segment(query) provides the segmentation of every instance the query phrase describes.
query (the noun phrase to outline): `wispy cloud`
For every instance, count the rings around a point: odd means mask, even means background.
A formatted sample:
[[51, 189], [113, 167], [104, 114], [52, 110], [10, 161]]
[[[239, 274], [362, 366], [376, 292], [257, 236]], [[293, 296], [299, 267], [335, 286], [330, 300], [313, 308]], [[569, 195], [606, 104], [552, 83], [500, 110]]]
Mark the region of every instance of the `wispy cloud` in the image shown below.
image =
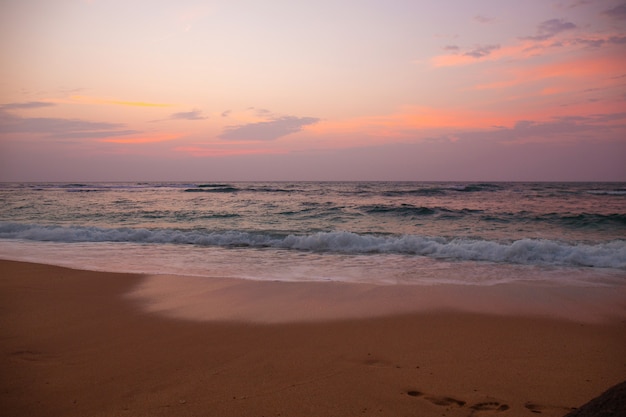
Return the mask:
[[479, 23], [484, 24], [491, 23], [495, 21], [495, 18], [483, 15], [477, 15], [475, 16], [474, 16], [473, 20]]
[[474, 49], [463, 54], [466, 56], [469, 56], [475, 58], [482, 58], [489, 55], [494, 51], [500, 49], [500, 45], [494, 44], [496, 45], [484, 45], [478, 46]]
[[626, 2], [624, 2], [610, 9], [606, 10], [603, 14], [611, 18], [618, 20], [626, 20]]
[[55, 103], [36, 101], [29, 102], [11, 103], [0, 105], [0, 109], [11, 110], [25, 109], [29, 109], [49, 107], [55, 106]]
[[536, 32], [536, 34], [532, 36], [522, 37], [522, 39], [525, 39], [537, 41], [541, 41], [549, 39], [564, 31], [572, 30], [577, 28], [576, 24], [560, 19], [551, 19], [543, 22], [538, 25]]
[[[330, 146], [337, 147], [348, 142], [359, 143], [385, 143], [418, 141], [444, 134], [451, 135], [455, 132], [467, 132], [462, 134], [476, 138], [485, 133], [510, 139], [526, 137], [543, 132], [556, 132], [558, 128], [563, 128], [562, 133], [576, 132], [576, 124], [588, 134], [592, 131], [592, 125], [602, 129], [609, 125], [626, 124], [626, 113], [621, 112], [621, 106], [611, 101], [599, 101], [591, 104], [585, 100], [564, 107], [546, 98], [545, 102], [536, 100], [537, 106], [513, 107], [504, 102], [502, 107], [497, 109], [480, 106], [473, 108], [465, 106], [456, 108], [449, 107], [443, 108], [412, 106], [406, 106], [391, 114], [333, 121], [326, 120], [310, 128], [310, 133], [319, 137], [342, 138]], [[623, 126], [621, 134], [626, 134]], [[532, 93], [537, 96], [536, 90]], [[532, 124], [524, 124], [528, 121]]]
[[615, 36], [601, 37], [594, 37], [582, 38], [584, 37], [573, 39], [572, 42], [574, 44], [581, 44], [586, 45], [592, 47], [601, 47], [608, 44], [613, 45], [622, 45], [626, 44], [626, 35], [613, 35]]
[[340, 137], [351, 136], [358, 137], [358, 141], [363, 142], [366, 135], [372, 138], [385, 138], [385, 140], [410, 140], [418, 137], [429, 131], [441, 131], [463, 129], [479, 129], [494, 125], [512, 125], [519, 116], [515, 117], [498, 112], [481, 110], [466, 107], [460, 108], [439, 108], [419, 106], [406, 106], [393, 113], [389, 114], [332, 121], [326, 120], [310, 128], [311, 133], [321, 136]]
[[584, 31], [573, 23], [560, 19], [550, 19], [539, 24], [534, 35], [518, 37], [515, 41], [503, 45], [499, 44], [478, 45], [472, 48], [464, 48], [457, 45], [450, 45], [442, 48], [449, 53], [431, 57], [431, 64], [436, 67], [456, 66], [467, 65], [485, 61], [522, 60], [559, 52], [568, 52], [583, 48], [596, 48], [626, 45], [626, 34], [622, 32], [608, 32], [604, 33]]
[[591, 0], [578, 0], [565, 4], [561, 3], [557, 3], [555, 6], [559, 9], [572, 9], [591, 3]]
[[139, 131], [126, 129], [126, 125], [118, 123], [96, 122], [77, 119], [53, 118], [45, 118], [39, 117], [31, 118], [16, 116], [3, 109], [0, 112], [0, 132], [5, 133], [26, 133], [43, 135], [43, 137], [57, 139], [72, 139], [79, 138], [88, 139], [129, 135], [139, 133]]
[[527, 67], [520, 66], [516, 67], [508, 67], [499, 73], [493, 74], [489, 82], [473, 86], [472, 89], [497, 89], [513, 87], [523, 84], [535, 83], [542, 80], [551, 79], [552, 89], [564, 85], [568, 91], [576, 91], [586, 86], [582, 81], [591, 80], [596, 87], [607, 87], [613, 85], [617, 85], [621, 82], [617, 77], [624, 72], [624, 60], [614, 55], [590, 58], [583, 57], [574, 59], [570, 58], [551, 63], [534, 65]]
[[228, 140], [252, 140], [265, 141], [272, 140], [294, 133], [301, 131], [305, 126], [317, 123], [321, 119], [311, 117], [282, 116], [271, 120], [227, 127], [224, 131], [218, 138]]
[[203, 120], [209, 118], [207, 117], [202, 115], [202, 110], [198, 109], [194, 109], [188, 112], [180, 112], [170, 115], [170, 119], [181, 120]]
[[587, 138], [590, 133], [610, 139], [620, 139], [626, 130], [626, 112], [597, 114], [586, 116], [560, 116], [545, 121], [519, 120], [511, 127], [503, 127], [487, 130], [472, 130], [456, 132], [454, 134], [441, 136], [433, 139], [440, 140], [450, 140], [454, 141], [463, 140], [475, 141], [490, 140], [498, 142], [523, 142], [536, 140], [543, 141], [554, 139], [560, 141], [571, 139]]

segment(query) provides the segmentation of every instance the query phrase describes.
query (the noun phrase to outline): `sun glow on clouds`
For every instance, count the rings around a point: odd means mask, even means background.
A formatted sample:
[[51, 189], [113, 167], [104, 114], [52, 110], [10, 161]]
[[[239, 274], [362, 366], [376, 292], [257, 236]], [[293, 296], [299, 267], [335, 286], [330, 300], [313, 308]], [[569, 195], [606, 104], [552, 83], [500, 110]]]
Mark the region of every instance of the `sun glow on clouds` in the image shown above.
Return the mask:
[[513, 44], [485, 50], [483, 54], [473, 54], [472, 52], [444, 54], [436, 56], [431, 59], [431, 64], [435, 67], [440, 67], [461, 66], [493, 61], [521, 61], [546, 55], [552, 55], [556, 53], [563, 54], [586, 48], [599, 48], [613, 45], [626, 44], [626, 36], [622, 35], [591, 35], [591, 36], [563, 39], [556, 42], [552, 39], [546, 40], [519, 40]]
[[309, 131], [318, 135], [334, 133], [365, 132], [373, 136], [380, 135], [387, 138], [408, 137], [415, 137], [416, 131], [431, 131], [435, 129], [458, 129], [490, 127], [496, 125], [512, 125], [516, 119], [513, 115], [498, 114], [491, 111], [482, 111], [469, 109], [441, 108], [414, 106], [405, 106], [397, 112], [386, 115], [354, 118], [354, 119], [335, 121], [322, 121], [318, 125], [310, 127]]
[[[91, 157], [128, 153], [160, 158], [186, 169], [185, 158], [223, 158], [222, 166], [241, 176], [255, 177], [249, 167], [281, 159], [294, 167], [310, 155], [333, 155], [340, 164], [367, 163], [348, 154], [389, 155], [388, 149], [419, 149], [440, 146], [441, 154], [484, 142], [508, 147], [529, 142], [571, 144], [573, 137], [591, 147], [598, 141], [621, 143], [626, 139], [626, 117], [622, 111], [626, 97], [626, 37], [624, 0], [537, 2], [523, 6], [511, 0], [492, 3], [460, 2], [453, 10], [445, 3], [392, 0], [388, 2], [280, 2], [258, 7], [253, 0], [241, 8], [225, 1], [162, 2], [109, 0], [78, 7], [75, 1], [60, 9], [43, 2], [9, 2], [0, 15], [0, 25], [9, 60], [1, 69], [4, 82], [0, 96], [0, 158], [14, 161], [15, 172], [37, 171], [31, 161], [33, 149], [46, 149], [40, 154], [61, 161], [88, 148]], [[378, 165], [386, 178], [394, 176], [395, 160], [381, 156]], [[496, 166], [496, 153], [484, 156], [483, 164]], [[155, 177], [160, 178], [158, 164], [150, 165]], [[40, 176], [53, 179], [55, 173], [43, 172]], [[428, 179], [411, 177], [404, 172], [401, 179]]]
[[478, 90], [487, 89], [502, 89], [548, 79], [560, 85], [568, 83], [571, 91], [581, 87], [580, 80], [585, 80], [597, 87], [602, 86], [619, 85], [620, 81], [616, 77], [620, 76], [626, 67], [626, 59], [619, 56], [609, 55], [608, 56], [590, 57], [581, 58], [575, 57], [552, 63], [535, 65], [528, 67], [515, 67], [500, 69], [498, 74], [502, 80], [476, 85], [470, 88]]

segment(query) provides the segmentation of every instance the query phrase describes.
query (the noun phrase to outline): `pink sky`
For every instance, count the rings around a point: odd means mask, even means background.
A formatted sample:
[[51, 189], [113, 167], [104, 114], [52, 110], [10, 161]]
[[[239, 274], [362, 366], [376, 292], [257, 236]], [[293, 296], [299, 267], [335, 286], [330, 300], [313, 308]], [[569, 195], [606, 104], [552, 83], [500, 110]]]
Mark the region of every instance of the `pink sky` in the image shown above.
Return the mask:
[[0, 181], [285, 180], [626, 180], [626, 2], [622, 0], [437, 1], [405, 0], [286, 1], [216, 0], [5, 0], [0, 6]]

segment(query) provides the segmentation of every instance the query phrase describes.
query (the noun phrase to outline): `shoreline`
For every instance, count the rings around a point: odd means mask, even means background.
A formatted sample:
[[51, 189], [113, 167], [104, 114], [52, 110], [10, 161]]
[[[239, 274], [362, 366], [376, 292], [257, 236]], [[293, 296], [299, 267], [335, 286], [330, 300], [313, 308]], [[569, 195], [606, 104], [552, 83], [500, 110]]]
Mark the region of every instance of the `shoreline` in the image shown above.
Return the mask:
[[306, 281], [300, 282], [256, 280], [233, 278], [212, 278], [163, 274], [146, 276], [126, 294], [129, 299], [138, 303], [145, 311], [179, 319], [198, 321], [237, 321], [257, 323], [280, 323], [360, 319], [409, 314], [456, 313], [479, 314], [514, 317], [545, 318], [586, 323], [600, 323], [626, 320], [626, 286], [563, 286], [521, 282], [490, 285], [469, 285], [447, 284], [428, 285], [402, 284], [371, 284], [335, 281]]
[[[358, 291], [351, 285], [330, 286], [295, 283], [215, 282], [212, 290], [198, 291], [197, 283], [171, 286], [171, 278], [161, 277], [161, 281], [139, 275], [84, 271], [31, 263], [0, 261], [0, 321], [3, 333], [0, 343], [2, 349], [1, 408], [15, 416], [210, 415], [235, 416], [385, 415], [460, 416], [476, 415], [561, 416], [626, 378], [626, 321], [619, 314], [608, 320], [572, 320], [547, 314], [529, 315], [514, 309], [504, 314], [443, 308], [407, 309], [405, 302], [422, 291], [422, 300], [455, 302], [462, 291], [455, 295], [446, 289], [414, 288], [415, 294], [388, 287], [363, 288]], [[335, 318], [287, 316], [294, 306], [312, 304], [325, 311], [323, 299], [335, 303], [340, 299], [349, 312], [331, 311]], [[196, 311], [200, 300], [212, 305], [201, 319], [173, 318], [185, 299]], [[156, 314], [145, 311], [148, 301], [165, 300], [168, 293], [176, 301]], [[275, 296], [241, 314], [243, 303], [271, 293]], [[127, 294], [143, 290], [157, 291], [142, 301]], [[575, 305], [582, 293], [558, 301]], [[289, 320], [263, 320], [262, 312]], [[229, 310], [237, 314], [219, 318], [215, 313]], [[529, 293], [520, 295], [519, 303], [530, 302]], [[545, 294], [539, 303], [550, 301], [554, 293]], [[592, 299], [580, 309], [603, 302]], [[381, 303], [365, 311], [376, 299]], [[185, 289], [177, 294], [171, 292], [177, 287]]]

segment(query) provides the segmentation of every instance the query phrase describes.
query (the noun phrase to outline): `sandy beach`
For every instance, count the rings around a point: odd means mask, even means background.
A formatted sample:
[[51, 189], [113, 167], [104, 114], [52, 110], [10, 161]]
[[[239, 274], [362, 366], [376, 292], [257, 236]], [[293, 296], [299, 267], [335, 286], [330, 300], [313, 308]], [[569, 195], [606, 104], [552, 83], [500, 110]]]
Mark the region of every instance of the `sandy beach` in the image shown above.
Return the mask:
[[451, 288], [341, 285], [334, 283], [295, 283], [184, 279], [82, 271], [36, 264], [0, 261], [0, 319], [1, 337], [0, 408], [5, 416], [488, 416], [561, 416], [626, 378], [626, 327], [624, 294], [610, 289], [506, 288]]

